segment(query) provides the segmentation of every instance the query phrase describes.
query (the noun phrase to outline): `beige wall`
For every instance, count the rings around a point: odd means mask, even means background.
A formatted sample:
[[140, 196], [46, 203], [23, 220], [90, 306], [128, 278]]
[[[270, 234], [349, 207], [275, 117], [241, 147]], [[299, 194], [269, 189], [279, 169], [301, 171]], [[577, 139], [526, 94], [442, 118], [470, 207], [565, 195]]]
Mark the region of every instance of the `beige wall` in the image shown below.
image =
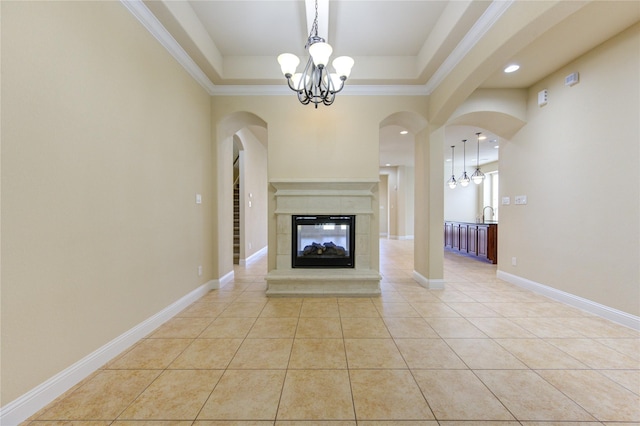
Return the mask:
[[[398, 201], [397, 190], [393, 190], [398, 186], [398, 180], [397, 167], [384, 167], [382, 170], [386, 178], [386, 184], [384, 188], [386, 192], [384, 196], [386, 213], [386, 233], [389, 238], [397, 238], [398, 234], [398, 217], [397, 213], [398, 211], [397, 207]], [[379, 191], [382, 191], [383, 187], [381, 186]], [[382, 200], [383, 196], [380, 196], [380, 200]], [[382, 214], [382, 210], [378, 213]]]
[[414, 235], [414, 211], [415, 179], [415, 172], [414, 167], [406, 166], [398, 166], [398, 186], [397, 190], [398, 194], [398, 238], [411, 239]]
[[244, 129], [239, 132], [243, 147], [241, 152], [242, 166], [241, 181], [240, 185], [241, 219], [241, 260], [245, 260], [267, 246], [267, 192], [268, 188], [267, 181], [267, 147], [260, 142], [250, 130]]
[[[459, 184], [453, 189], [449, 188], [445, 183], [443, 191], [444, 193], [444, 218], [448, 221], [454, 221], [474, 223], [478, 214], [477, 207], [479, 202], [478, 199], [481, 195], [482, 184], [477, 185], [472, 182], [467, 187], [463, 187]], [[445, 179], [448, 180], [451, 176], [451, 164], [450, 162], [445, 165]], [[456, 180], [459, 177], [460, 173], [456, 173]]]
[[379, 188], [379, 214], [380, 212], [379, 221], [379, 231], [381, 237], [387, 237], [389, 234], [389, 215], [388, 213], [389, 209], [388, 194], [388, 187], [389, 175], [381, 172], [380, 177]]
[[[413, 238], [414, 224], [415, 173], [413, 167], [405, 166], [380, 167], [380, 218], [381, 234], [390, 238], [409, 239]], [[384, 179], [384, 187], [382, 184], [382, 179]]]
[[[212, 187], [210, 101], [203, 89], [183, 70], [119, 2], [2, 2], [2, 272], [2, 326], [1, 406], [8, 403], [212, 279], [210, 225]], [[195, 193], [203, 194], [203, 205], [195, 205]], [[204, 265], [204, 275], [198, 278], [197, 265]]]
[[[500, 149], [500, 195], [511, 197], [511, 206], [501, 206], [499, 241], [499, 269], [508, 273], [576, 295], [636, 316], [640, 315], [640, 274], [638, 263], [640, 256], [639, 208], [640, 86], [640, 23], [544, 79], [530, 89], [526, 126]], [[572, 87], [564, 86], [564, 77], [573, 72], [580, 72], [580, 82]], [[543, 89], [549, 89], [549, 103], [543, 107], [537, 106], [537, 93]], [[528, 205], [513, 205], [515, 195], [528, 195]], [[511, 257], [517, 257], [517, 266], [511, 266]]]

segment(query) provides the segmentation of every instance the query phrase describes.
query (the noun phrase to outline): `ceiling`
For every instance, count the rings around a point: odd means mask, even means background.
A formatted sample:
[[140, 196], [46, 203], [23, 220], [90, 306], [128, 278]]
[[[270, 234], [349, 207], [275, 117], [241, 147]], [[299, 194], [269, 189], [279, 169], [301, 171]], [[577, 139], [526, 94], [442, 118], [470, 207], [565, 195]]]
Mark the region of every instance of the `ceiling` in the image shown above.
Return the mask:
[[[472, 42], [476, 28], [490, 26], [497, 7], [503, 7], [506, 1], [416, 0], [319, 0], [318, 13], [319, 34], [334, 48], [333, 57], [348, 55], [356, 60], [345, 90], [360, 93], [375, 93], [379, 88], [429, 93], [438, 84], [439, 70], [446, 61], [453, 61], [457, 45]], [[162, 26], [180, 46], [201, 72], [200, 80], [206, 81], [210, 91], [231, 93], [249, 90], [258, 93], [280, 93], [287, 88], [275, 57], [287, 51], [306, 59], [304, 47], [315, 11], [312, 1], [307, 6], [304, 0], [176, 0], [142, 0], [144, 4]], [[505, 74], [502, 70], [508, 63], [496, 63], [494, 72], [479, 86], [485, 88], [526, 88], [640, 20], [640, 1], [608, 1], [574, 2], [576, 11], [546, 31], [536, 35], [535, 40], [508, 60], [521, 66], [517, 73]], [[380, 133], [380, 165], [413, 165], [413, 135], [400, 135], [398, 126], [386, 126]], [[481, 144], [480, 163], [498, 160], [498, 150], [493, 147], [504, 141], [484, 130], [465, 126], [449, 126], [446, 133], [445, 159], [450, 157], [450, 145], [461, 146], [461, 139], [473, 140], [473, 149], [467, 143], [467, 160], [471, 156], [475, 165], [475, 132], [482, 131], [489, 139]], [[456, 162], [463, 150], [456, 148]], [[487, 142], [496, 139], [497, 144]]]

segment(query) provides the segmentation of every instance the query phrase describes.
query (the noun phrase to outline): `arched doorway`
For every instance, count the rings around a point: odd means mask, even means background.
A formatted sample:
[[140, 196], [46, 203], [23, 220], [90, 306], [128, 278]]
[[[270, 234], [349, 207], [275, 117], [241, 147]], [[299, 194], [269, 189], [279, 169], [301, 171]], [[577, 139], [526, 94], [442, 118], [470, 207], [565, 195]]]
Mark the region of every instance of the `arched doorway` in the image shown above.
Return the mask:
[[237, 112], [225, 116], [217, 126], [217, 142], [215, 147], [216, 163], [217, 221], [214, 232], [217, 236], [217, 263], [221, 286], [233, 279], [233, 264], [246, 264], [248, 258], [267, 248], [267, 188], [265, 184], [267, 180], [267, 123], [255, 114], [244, 112]]
[[392, 239], [409, 240], [424, 238], [424, 236], [415, 234], [415, 199], [424, 195], [416, 192], [415, 186], [416, 167], [415, 156], [415, 148], [418, 137], [427, 127], [427, 120], [418, 113], [407, 111], [402, 111], [390, 115], [381, 121], [379, 135], [380, 162], [379, 166], [380, 174], [380, 222], [381, 236]]

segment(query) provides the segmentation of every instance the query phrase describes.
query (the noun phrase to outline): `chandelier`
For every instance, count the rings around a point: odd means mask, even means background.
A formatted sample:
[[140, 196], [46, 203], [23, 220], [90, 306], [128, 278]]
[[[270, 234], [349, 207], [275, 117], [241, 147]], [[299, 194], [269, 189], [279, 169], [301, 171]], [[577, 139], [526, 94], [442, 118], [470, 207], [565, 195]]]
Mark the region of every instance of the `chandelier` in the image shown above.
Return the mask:
[[460, 183], [462, 187], [466, 187], [469, 184], [470, 180], [469, 176], [467, 175], [466, 168], [466, 144], [467, 140], [465, 138], [463, 141], [462, 139], [463, 147], [463, 172], [459, 179], [459, 183]]
[[454, 169], [454, 151], [455, 147], [453, 144], [451, 147], [452, 153], [451, 157], [452, 167], [451, 166], [452, 172], [451, 177], [447, 182], [449, 188], [453, 189], [457, 186], [457, 182], [455, 178]]
[[350, 57], [346, 56], [337, 57], [332, 63], [335, 73], [329, 72], [327, 65], [333, 49], [324, 39], [318, 36], [318, 1], [315, 0], [315, 16], [305, 48], [309, 53], [310, 57], [302, 73], [296, 73], [296, 69], [301, 60], [295, 55], [290, 53], [284, 53], [278, 56], [277, 60], [281, 67], [282, 72], [286, 78], [289, 88], [296, 92], [299, 100], [304, 106], [312, 102], [317, 109], [318, 104], [331, 105], [335, 99], [335, 94], [342, 90], [354, 64], [354, 60]]
[[469, 177], [466, 171], [466, 139], [462, 140], [463, 148], [463, 171], [459, 178], [456, 180], [454, 173], [454, 150], [455, 146], [451, 146], [452, 150], [452, 156], [451, 160], [452, 164], [452, 171], [451, 178], [446, 182], [450, 189], [454, 189], [459, 184], [463, 187], [468, 186], [471, 181], [478, 185], [482, 183], [485, 178], [485, 174], [480, 170], [479, 159], [479, 145], [480, 139], [484, 139], [481, 132], [476, 133], [477, 145], [476, 168], [474, 173]]
[[476, 134], [477, 138], [477, 154], [476, 169], [474, 173], [472, 174], [471, 178], [474, 183], [479, 185], [481, 183], [485, 177], [484, 173], [480, 171], [479, 162], [479, 144], [481, 132], [477, 132]]

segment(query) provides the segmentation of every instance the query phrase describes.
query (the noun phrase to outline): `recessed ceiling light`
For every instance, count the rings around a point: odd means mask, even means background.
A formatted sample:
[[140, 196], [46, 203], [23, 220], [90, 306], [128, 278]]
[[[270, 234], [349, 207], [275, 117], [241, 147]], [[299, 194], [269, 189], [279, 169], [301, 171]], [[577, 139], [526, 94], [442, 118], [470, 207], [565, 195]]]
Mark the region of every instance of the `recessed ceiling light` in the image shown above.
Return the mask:
[[483, 140], [487, 139], [487, 136], [483, 135], [482, 135], [478, 137], [479, 140]]
[[494, 148], [497, 149], [499, 148], [499, 145], [495, 145]]
[[516, 64], [513, 64], [508, 66], [504, 69], [505, 74], [506, 73], [511, 73], [517, 71], [520, 67], [520, 66]]
[[446, 159], [446, 162], [450, 162], [453, 160], [449, 158], [450, 159]]
[[386, 167], [390, 167], [392, 165], [390, 163], [386, 163], [385, 165]]
[[404, 135], [408, 134], [408, 131], [407, 130], [403, 130], [399, 132], [401, 133], [400, 134]]

